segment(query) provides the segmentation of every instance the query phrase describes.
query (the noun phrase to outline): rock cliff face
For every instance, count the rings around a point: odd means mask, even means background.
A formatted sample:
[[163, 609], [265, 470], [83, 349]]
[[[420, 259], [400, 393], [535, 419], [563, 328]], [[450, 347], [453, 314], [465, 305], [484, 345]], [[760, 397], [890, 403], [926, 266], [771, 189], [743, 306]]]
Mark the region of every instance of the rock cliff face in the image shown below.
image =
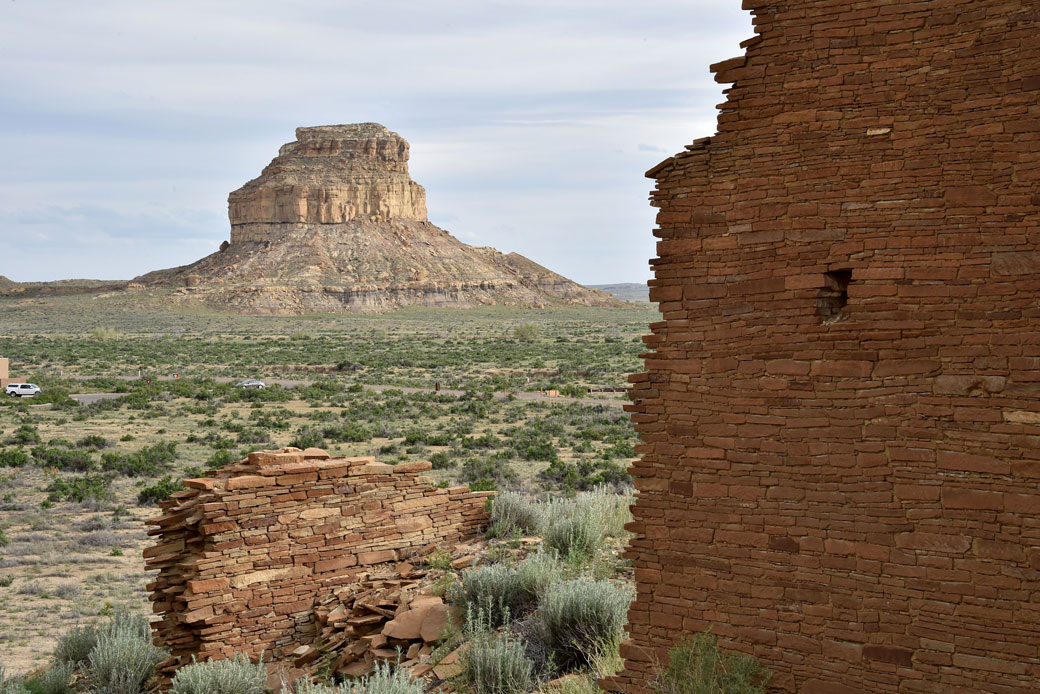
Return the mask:
[[427, 220], [425, 190], [410, 178], [407, 167], [409, 145], [403, 138], [377, 123], [298, 128], [296, 141], [282, 146], [277, 157], [265, 168], [260, 176], [229, 195], [229, 215], [231, 223], [231, 243], [271, 240], [297, 224], [339, 224], [357, 220], [386, 222], [395, 219], [423, 222]]
[[519, 255], [469, 246], [427, 221], [425, 191], [407, 173], [408, 142], [379, 124], [360, 124], [298, 128], [296, 141], [282, 146], [277, 157], [254, 179], [229, 195], [230, 240], [220, 251], [187, 266], [150, 273], [134, 280], [149, 285], [176, 285], [186, 297], [197, 297], [209, 304], [246, 312], [283, 314], [319, 311], [384, 311], [408, 305], [465, 306], [500, 303], [532, 307], [554, 304], [621, 305], [605, 292], [587, 289]]

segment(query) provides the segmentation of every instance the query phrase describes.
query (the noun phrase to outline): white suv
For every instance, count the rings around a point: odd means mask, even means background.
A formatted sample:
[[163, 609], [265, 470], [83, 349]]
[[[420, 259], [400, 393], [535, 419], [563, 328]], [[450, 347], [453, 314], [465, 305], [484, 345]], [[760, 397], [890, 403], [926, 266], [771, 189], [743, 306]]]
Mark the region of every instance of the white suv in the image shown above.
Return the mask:
[[37, 385], [29, 383], [11, 383], [6, 386], [5, 389], [6, 394], [13, 397], [33, 396], [42, 392], [42, 389]]

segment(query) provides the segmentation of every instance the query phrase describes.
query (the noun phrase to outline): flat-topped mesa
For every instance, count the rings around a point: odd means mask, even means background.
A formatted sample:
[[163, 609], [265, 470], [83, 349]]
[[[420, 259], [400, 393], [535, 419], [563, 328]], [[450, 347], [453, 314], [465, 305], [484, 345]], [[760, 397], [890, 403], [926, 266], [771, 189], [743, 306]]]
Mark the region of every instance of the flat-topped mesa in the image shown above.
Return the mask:
[[396, 219], [426, 222], [427, 214], [424, 188], [410, 179], [407, 164], [410, 145], [399, 135], [376, 123], [296, 128], [296, 141], [281, 146], [278, 156], [259, 175], [228, 196], [232, 243], [268, 241], [302, 225], [347, 223], [353, 220], [386, 221]]

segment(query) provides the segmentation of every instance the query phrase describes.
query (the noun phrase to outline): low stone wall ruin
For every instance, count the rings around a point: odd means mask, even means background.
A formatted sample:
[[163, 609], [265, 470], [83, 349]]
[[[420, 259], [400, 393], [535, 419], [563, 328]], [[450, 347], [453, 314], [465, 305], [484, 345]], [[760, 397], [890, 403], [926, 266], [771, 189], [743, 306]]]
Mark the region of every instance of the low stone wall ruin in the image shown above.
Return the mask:
[[277, 661], [299, 646], [311, 644], [317, 634], [314, 605], [377, 564], [405, 559], [472, 537], [486, 524], [485, 501], [492, 492], [471, 492], [467, 487], [435, 488], [420, 473], [431, 468], [428, 462], [405, 463], [394, 466], [375, 462], [373, 458], [334, 458], [318, 449], [256, 452], [203, 478], [185, 480], [187, 488], [162, 505], [165, 515], [149, 521], [159, 542], [144, 551], [148, 568], [160, 571], [151, 586], [153, 609], [163, 617], [154, 625], [155, 641], [171, 649], [171, 658], [160, 667], [167, 675], [196, 656], [199, 660], [227, 658], [238, 652]]

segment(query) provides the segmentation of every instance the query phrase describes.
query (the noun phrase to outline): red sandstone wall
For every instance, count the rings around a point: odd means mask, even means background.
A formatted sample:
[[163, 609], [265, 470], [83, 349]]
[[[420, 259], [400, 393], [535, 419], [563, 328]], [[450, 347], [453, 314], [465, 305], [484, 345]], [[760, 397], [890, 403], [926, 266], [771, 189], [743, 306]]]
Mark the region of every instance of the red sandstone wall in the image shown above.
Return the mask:
[[[711, 627], [727, 647], [753, 654], [773, 671], [776, 689], [806, 694], [1040, 692], [1040, 55], [1040, 4], [1024, 0], [935, 0], [911, 3], [876, 0], [744, 0], [754, 13], [757, 36], [743, 44], [747, 55], [712, 66], [719, 82], [734, 82], [719, 116], [719, 132], [654, 168], [659, 243], [651, 294], [663, 314], [647, 339], [646, 373], [632, 377], [633, 417], [642, 438], [631, 549], [639, 591], [631, 612], [626, 669], [607, 685], [640, 693], [670, 644], [684, 634]], [[849, 272], [846, 306], [840, 308], [842, 272]]]
[[403, 560], [435, 543], [450, 543], [475, 535], [486, 522], [485, 501], [490, 492], [471, 492], [466, 488], [433, 488], [418, 474], [431, 468], [428, 462], [405, 463], [394, 466], [374, 462], [372, 458], [333, 458], [318, 449], [255, 452], [209, 477], [184, 481], [189, 488], [164, 504], [165, 515], [148, 522], [157, 527], [149, 533], [159, 536], [157, 545], [144, 551], [148, 567], [160, 571], [151, 586], [154, 611], [164, 616], [154, 627], [157, 643], [171, 648], [172, 658], [163, 665], [163, 672], [198, 659], [225, 658], [239, 652], [276, 661], [298, 646], [312, 643], [317, 634], [313, 611], [316, 599], [325, 598], [375, 564]]

